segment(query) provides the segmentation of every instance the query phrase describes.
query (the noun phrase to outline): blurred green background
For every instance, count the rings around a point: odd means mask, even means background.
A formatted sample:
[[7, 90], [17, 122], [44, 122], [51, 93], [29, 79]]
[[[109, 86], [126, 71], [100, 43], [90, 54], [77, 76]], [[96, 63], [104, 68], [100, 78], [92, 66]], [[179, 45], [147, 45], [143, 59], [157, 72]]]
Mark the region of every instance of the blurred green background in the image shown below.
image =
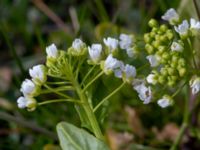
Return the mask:
[[[128, 33], [141, 34], [149, 31], [147, 24], [150, 18], [154, 18], [162, 22], [161, 17], [164, 12], [171, 7], [179, 10], [184, 17], [192, 16], [196, 16], [192, 1], [184, 0], [123, 0], [50, 0], [46, 1], [38, 0], [1, 0], [0, 3], [0, 97], [0, 150], [24, 150], [57, 149], [58, 142], [55, 129], [56, 124], [61, 121], [67, 121], [79, 125], [79, 120], [72, 104], [55, 104], [36, 108], [36, 111], [30, 112], [18, 109], [16, 104], [16, 100], [20, 95], [20, 87], [21, 83], [28, 75], [28, 69], [34, 65], [45, 62], [45, 47], [52, 43], [56, 44], [59, 49], [67, 49], [75, 37], [80, 37], [88, 44], [95, 42], [102, 42], [103, 37], [110, 36], [116, 36], [123, 32]], [[128, 144], [130, 149], [146, 148], [143, 145], [164, 149], [168, 149], [177, 133], [182, 120], [181, 113], [182, 105], [181, 98], [177, 105], [171, 108], [163, 110], [154, 104], [147, 105], [143, 105], [131, 88], [132, 87], [126, 87], [118, 94], [113, 97], [109, 109], [105, 110], [107, 115], [103, 114], [106, 120], [103, 128], [113, 150], [117, 149], [117, 143]], [[103, 89], [100, 93], [97, 86], [96, 90], [97, 99], [114, 88], [107, 85], [114, 80], [117, 85], [118, 80], [111, 77], [105, 77]], [[198, 138], [193, 141], [198, 143]]]

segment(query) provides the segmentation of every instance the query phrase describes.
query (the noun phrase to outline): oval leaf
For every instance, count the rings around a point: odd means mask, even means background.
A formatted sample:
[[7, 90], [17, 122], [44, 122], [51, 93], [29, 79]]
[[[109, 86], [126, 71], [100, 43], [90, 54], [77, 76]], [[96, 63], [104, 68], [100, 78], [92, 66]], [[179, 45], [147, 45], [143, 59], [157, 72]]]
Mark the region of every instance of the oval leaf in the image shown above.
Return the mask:
[[74, 125], [64, 122], [62, 122], [57, 125], [57, 131], [60, 142], [60, 144], [63, 150], [109, 150], [108, 146], [100, 140], [96, 138], [95, 137], [84, 130], [76, 127]]

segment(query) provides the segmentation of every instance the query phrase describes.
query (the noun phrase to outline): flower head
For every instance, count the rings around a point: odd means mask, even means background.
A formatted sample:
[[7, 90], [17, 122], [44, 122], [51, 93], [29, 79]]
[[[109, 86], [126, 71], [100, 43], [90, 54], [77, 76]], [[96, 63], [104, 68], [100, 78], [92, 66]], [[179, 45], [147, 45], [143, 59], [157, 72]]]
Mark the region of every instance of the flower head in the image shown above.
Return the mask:
[[68, 53], [74, 56], [80, 56], [85, 54], [87, 49], [86, 44], [80, 39], [75, 39], [72, 44], [72, 46], [68, 49]]
[[120, 39], [119, 44], [121, 49], [127, 49], [131, 47], [133, 43], [133, 37], [130, 35], [124, 34], [120, 34], [119, 39]]
[[25, 79], [25, 81], [23, 81], [21, 87], [20, 91], [26, 96], [28, 95], [31, 96], [35, 96], [36, 95], [38, 90], [37, 91], [38, 87], [33, 83], [34, 82], [28, 79]]
[[101, 65], [102, 68], [105, 73], [105, 74], [109, 74], [111, 72], [115, 69], [120, 67], [121, 64], [120, 61], [115, 58], [114, 59], [111, 53], [109, 56], [108, 54], [108, 57], [106, 59]]
[[188, 36], [189, 25], [187, 20], [183, 20], [183, 22], [179, 25], [174, 27], [176, 32], [179, 33], [180, 36], [184, 38]]
[[157, 57], [154, 55], [150, 55], [146, 57], [148, 59], [151, 66], [151, 67], [155, 67], [159, 65], [159, 63]]
[[50, 46], [46, 47], [46, 51], [48, 59], [49, 58], [55, 58], [53, 59], [57, 58], [58, 55], [58, 51], [56, 46], [54, 45], [56, 44], [51, 44]]
[[194, 76], [190, 81], [190, 86], [192, 89], [192, 93], [193, 95], [196, 94], [200, 91], [200, 77]]
[[24, 97], [22, 96], [18, 98], [17, 101], [18, 107], [22, 109], [24, 108], [28, 108], [29, 111], [31, 111], [35, 110], [37, 103], [35, 99], [31, 97]]
[[171, 50], [173, 51], [182, 52], [183, 51], [183, 47], [182, 44], [181, 44], [177, 42], [173, 42], [171, 46]]
[[149, 74], [146, 79], [148, 83], [155, 85], [157, 83], [156, 76], [155, 74]]
[[142, 100], [144, 104], [146, 104], [150, 103], [150, 102], [152, 98], [152, 92], [150, 87], [146, 87], [144, 83], [142, 82], [139, 84], [137, 84], [133, 83], [133, 86], [135, 90], [136, 90], [139, 95], [138, 95], [141, 100]]
[[17, 101], [18, 107], [23, 109], [24, 108], [27, 106], [27, 99], [24, 99], [26, 98], [22, 96], [18, 98]]
[[46, 67], [43, 65], [38, 65], [36, 66], [35, 66], [31, 69], [29, 69], [29, 73], [35, 83], [40, 85], [41, 84], [45, 83], [47, 79], [46, 71]]
[[198, 34], [196, 33], [200, 31], [200, 21], [197, 21], [193, 18], [191, 18], [190, 21], [190, 29], [193, 35], [194, 35]]
[[161, 17], [163, 20], [170, 21], [168, 22], [172, 25], [175, 25], [178, 21], [179, 23], [179, 16], [175, 10], [176, 9], [171, 8], [167, 10], [165, 14]]
[[165, 108], [173, 104], [173, 101], [171, 97], [167, 95], [164, 95], [162, 98], [157, 101], [157, 103], [160, 107]]
[[118, 46], [118, 40], [110, 37], [109, 36], [106, 40], [104, 37], [103, 41], [104, 43], [108, 48], [110, 53], [114, 52], [117, 48]]
[[92, 46], [90, 47], [88, 47], [88, 51], [91, 59], [94, 63], [97, 63], [100, 59], [101, 58], [102, 46], [101, 44], [92, 44]]
[[123, 71], [124, 75], [124, 80], [128, 82], [131, 82], [136, 76], [136, 68], [135, 67], [128, 64], [126, 64]]

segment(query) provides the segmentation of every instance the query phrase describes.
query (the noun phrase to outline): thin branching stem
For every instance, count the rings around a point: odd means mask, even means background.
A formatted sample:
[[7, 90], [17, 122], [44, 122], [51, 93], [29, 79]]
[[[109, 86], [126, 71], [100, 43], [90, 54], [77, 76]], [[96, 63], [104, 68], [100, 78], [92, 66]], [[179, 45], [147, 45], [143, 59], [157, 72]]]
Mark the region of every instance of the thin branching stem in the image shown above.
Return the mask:
[[111, 93], [103, 99], [101, 101], [93, 110], [94, 113], [105, 101], [106, 101], [119, 91], [125, 84], [125, 82], [122, 83], [122, 84]]

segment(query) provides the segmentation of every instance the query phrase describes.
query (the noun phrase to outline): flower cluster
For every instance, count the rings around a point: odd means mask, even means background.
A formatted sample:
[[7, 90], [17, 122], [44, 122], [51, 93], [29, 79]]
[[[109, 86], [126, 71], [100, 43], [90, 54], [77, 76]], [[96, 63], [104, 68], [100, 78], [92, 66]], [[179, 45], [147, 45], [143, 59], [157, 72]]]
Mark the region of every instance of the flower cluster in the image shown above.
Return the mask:
[[[149, 33], [144, 34], [144, 46], [147, 53], [146, 59], [147, 59], [150, 65], [150, 73], [146, 76], [142, 75], [138, 75], [136, 67], [131, 64], [127, 63], [130, 58], [132, 61], [139, 52], [137, 48], [142, 47], [138, 44], [135, 36], [127, 34], [120, 34], [118, 38], [108, 37], [103, 39], [102, 43], [95, 43], [89, 46], [80, 39], [75, 39], [70, 47], [65, 51], [59, 51], [54, 44], [51, 45], [46, 48], [47, 58], [46, 65], [38, 65], [29, 70], [29, 73], [32, 79], [25, 79], [21, 86], [21, 92], [24, 94], [17, 100], [19, 108], [28, 108], [28, 110], [35, 110], [37, 103], [35, 97], [39, 95], [42, 87], [47, 80], [47, 75], [51, 77], [62, 79], [69, 81], [79, 76], [80, 66], [75, 66], [76, 64], [80, 65], [85, 63], [90, 69], [91, 65], [98, 66], [102, 73], [106, 75], [114, 74], [114, 76], [120, 79], [125, 83], [132, 85], [134, 90], [138, 93], [138, 97], [146, 104], [150, 103], [154, 97], [152, 93], [156, 93], [154, 86], [165, 86], [170, 88], [176, 85], [179, 85], [180, 81], [186, 77], [192, 77], [186, 73], [188, 66], [191, 62], [186, 57], [185, 53], [189, 47], [191, 50], [191, 43], [190, 38], [198, 34], [200, 30], [200, 22], [192, 18], [190, 19], [190, 23], [186, 20], [181, 21], [181, 20], [177, 12], [173, 9], [169, 9], [162, 17], [163, 20], [168, 21], [171, 26], [165, 25], [159, 25], [155, 19], [151, 19], [148, 24], [152, 28]], [[163, 108], [173, 104], [173, 97], [166, 94], [157, 100], [157, 104]], [[200, 77], [194, 75], [190, 82], [193, 94], [197, 94], [200, 90]], [[124, 61], [124, 57], [120, 57], [122, 53], [126, 58], [130, 57]], [[194, 53], [189, 52], [190, 56]], [[79, 63], [81, 61], [84, 63]]]

